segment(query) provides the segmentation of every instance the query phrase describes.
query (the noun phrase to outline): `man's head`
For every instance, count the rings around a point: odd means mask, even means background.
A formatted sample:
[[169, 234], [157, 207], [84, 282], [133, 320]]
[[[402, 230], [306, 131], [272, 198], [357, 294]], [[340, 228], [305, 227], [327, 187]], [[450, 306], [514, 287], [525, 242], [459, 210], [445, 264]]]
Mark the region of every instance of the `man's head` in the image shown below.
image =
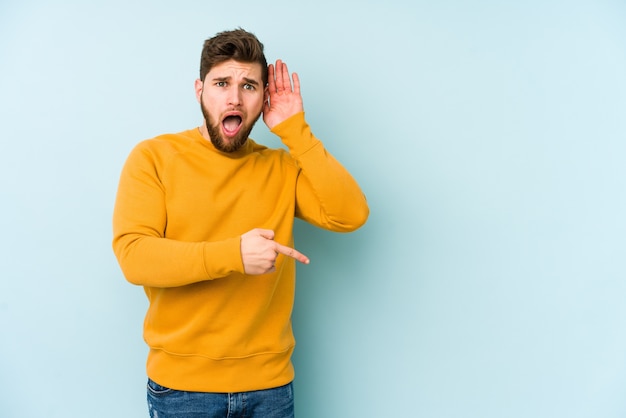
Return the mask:
[[268, 71], [262, 45], [254, 35], [243, 30], [239, 29], [219, 33], [214, 37], [205, 41], [201, 58], [200, 77], [195, 84], [196, 97], [200, 104], [206, 122], [201, 129], [203, 134], [208, 137], [216, 148], [224, 152], [234, 152], [243, 146], [260, 115], [267, 96], [267, 86]]
[[200, 80], [204, 81], [205, 77], [212, 67], [225, 61], [232, 60], [248, 63], [258, 63], [262, 69], [262, 79], [264, 87], [268, 81], [268, 67], [264, 51], [264, 46], [255, 35], [242, 29], [236, 29], [229, 31], [223, 31], [208, 39], [204, 43], [201, 56], [200, 69]]

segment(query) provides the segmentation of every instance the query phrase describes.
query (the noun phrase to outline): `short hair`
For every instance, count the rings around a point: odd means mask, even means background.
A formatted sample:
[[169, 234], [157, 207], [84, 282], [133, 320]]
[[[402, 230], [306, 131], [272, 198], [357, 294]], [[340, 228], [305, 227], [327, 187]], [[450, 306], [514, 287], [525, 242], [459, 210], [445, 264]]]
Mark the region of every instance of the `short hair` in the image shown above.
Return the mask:
[[232, 59], [233, 60], [246, 63], [257, 63], [261, 64], [263, 85], [267, 85], [268, 79], [268, 73], [267, 62], [264, 52], [264, 46], [255, 35], [240, 28], [238, 29], [220, 32], [205, 41], [202, 50], [200, 66], [200, 80], [203, 81], [211, 68], [221, 63]]

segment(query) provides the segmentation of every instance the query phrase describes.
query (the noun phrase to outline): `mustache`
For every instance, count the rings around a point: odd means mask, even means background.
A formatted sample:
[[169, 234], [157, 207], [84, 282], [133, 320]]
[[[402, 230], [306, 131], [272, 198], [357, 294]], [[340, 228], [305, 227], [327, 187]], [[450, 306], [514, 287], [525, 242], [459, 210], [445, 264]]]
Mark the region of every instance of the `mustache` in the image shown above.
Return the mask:
[[[239, 133], [233, 139], [228, 141], [223, 138], [220, 127], [223, 120], [215, 121], [206, 107], [203, 101], [201, 101], [201, 111], [204, 117], [206, 126], [210, 141], [217, 150], [228, 153], [235, 152], [244, 146], [254, 126], [262, 114], [261, 110], [249, 125], [245, 123], [247, 112], [240, 110], [235, 110], [243, 115], [242, 122], [243, 126]], [[231, 110], [227, 110], [225, 114], [233, 111]]]

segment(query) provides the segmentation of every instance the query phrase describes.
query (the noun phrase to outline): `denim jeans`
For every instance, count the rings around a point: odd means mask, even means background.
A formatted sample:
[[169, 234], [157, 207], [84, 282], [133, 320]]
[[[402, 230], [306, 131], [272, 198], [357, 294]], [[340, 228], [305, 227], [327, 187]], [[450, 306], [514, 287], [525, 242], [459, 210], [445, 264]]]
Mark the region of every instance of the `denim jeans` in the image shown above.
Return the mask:
[[268, 418], [294, 418], [294, 400], [292, 383], [277, 388], [257, 391], [233, 393], [210, 393], [178, 391], [160, 385], [149, 379], [147, 386], [147, 398], [150, 416], [152, 418]]

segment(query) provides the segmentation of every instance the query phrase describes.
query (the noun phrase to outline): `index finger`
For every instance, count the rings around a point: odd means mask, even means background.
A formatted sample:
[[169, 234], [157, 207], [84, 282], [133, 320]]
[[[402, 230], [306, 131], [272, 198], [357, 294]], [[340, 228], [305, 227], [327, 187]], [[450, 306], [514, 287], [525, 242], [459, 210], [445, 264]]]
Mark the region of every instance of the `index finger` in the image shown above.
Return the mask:
[[283, 254], [295, 259], [300, 262], [304, 264], [309, 264], [310, 262], [309, 258], [295, 249], [276, 243], [276, 251]]

